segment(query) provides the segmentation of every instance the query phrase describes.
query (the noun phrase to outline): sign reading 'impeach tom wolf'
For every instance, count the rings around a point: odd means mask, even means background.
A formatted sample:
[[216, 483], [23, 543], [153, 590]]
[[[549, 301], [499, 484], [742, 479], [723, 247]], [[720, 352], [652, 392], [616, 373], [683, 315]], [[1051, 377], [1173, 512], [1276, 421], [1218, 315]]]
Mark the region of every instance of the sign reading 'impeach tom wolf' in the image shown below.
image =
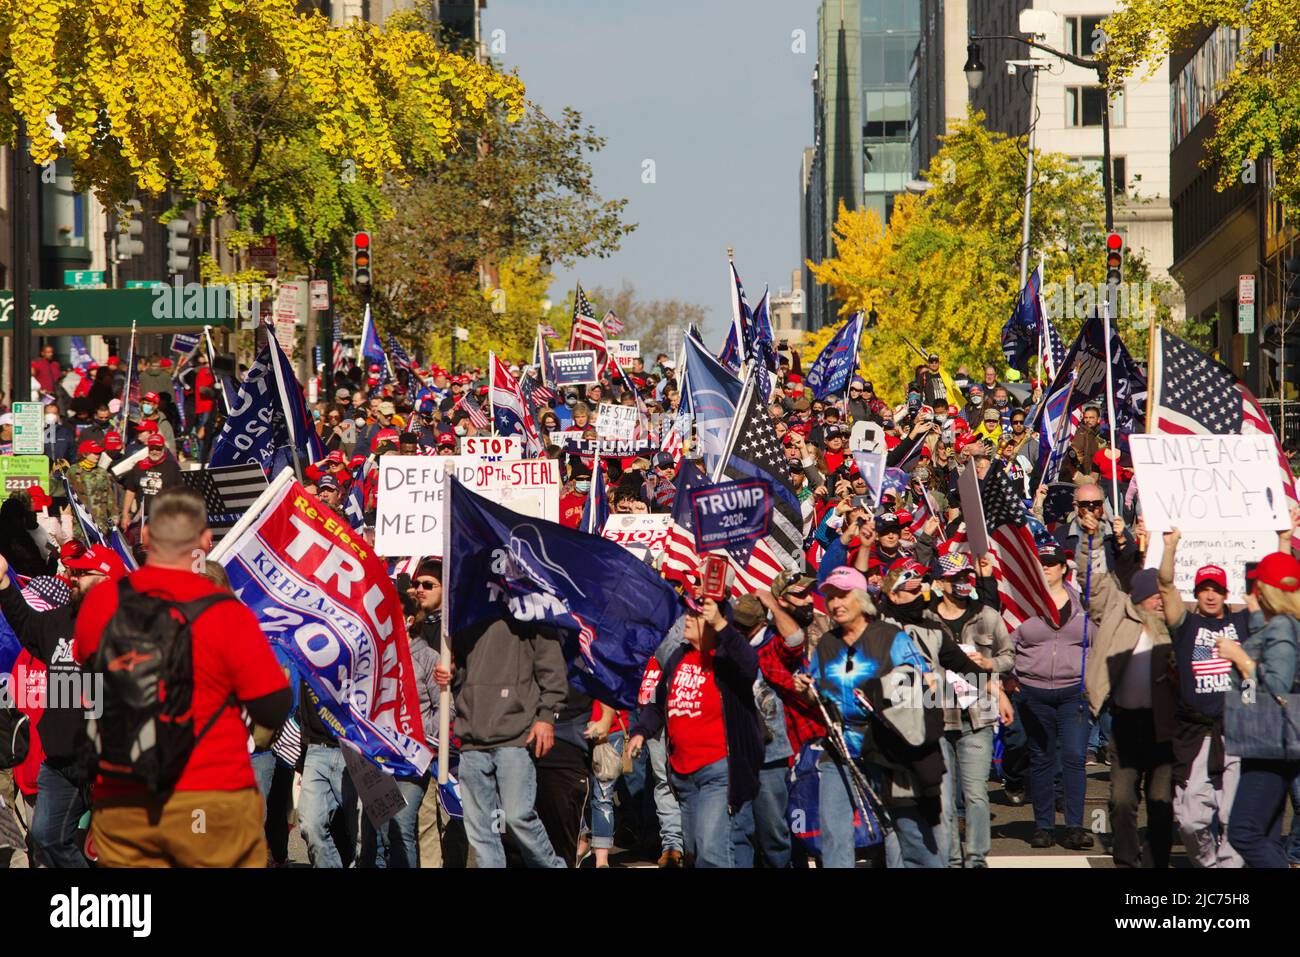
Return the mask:
[[1150, 531], [1165, 531], [1176, 527], [1181, 531], [1268, 531], [1288, 527], [1287, 504], [1282, 486], [1275, 440], [1269, 435], [1194, 435], [1132, 434], [1130, 444], [1145, 524]]
[[701, 553], [720, 549], [725, 550], [743, 565], [749, 558], [756, 543], [770, 533], [773, 498], [772, 484], [766, 480], [746, 479], [699, 487], [690, 492], [690, 502], [694, 524], [696, 550]]

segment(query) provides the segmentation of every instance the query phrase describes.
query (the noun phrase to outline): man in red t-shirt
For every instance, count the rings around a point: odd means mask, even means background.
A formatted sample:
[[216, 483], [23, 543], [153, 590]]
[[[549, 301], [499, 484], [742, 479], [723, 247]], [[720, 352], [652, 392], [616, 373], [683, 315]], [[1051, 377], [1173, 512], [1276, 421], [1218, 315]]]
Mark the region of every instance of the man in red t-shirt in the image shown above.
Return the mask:
[[[220, 712], [193, 750], [172, 794], [154, 795], [135, 782], [100, 776], [93, 786], [92, 832], [101, 865], [113, 867], [152, 866], [263, 867], [268, 856], [263, 831], [264, 810], [249, 758], [248, 731], [238, 712], [241, 705], [256, 724], [276, 731], [293, 706], [288, 684], [252, 612], [237, 601], [223, 601], [206, 610], [193, 624], [193, 716], [196, 733]], [[203, 499], [190, 489], [178, 488], [162, 492], [154, 499], [142, 540], [149, 554], [145, 565], [127, 578], [132, 588], [176, 602], [187, 602], [219, 591], [210, 580], [193, 572], [194, 556], [209, 552], [212, 544]], [[94, 588], [85, 596], [74, 633], [73, 656], [82, 665], [91, 658], [118, 604], [118, 585]]]

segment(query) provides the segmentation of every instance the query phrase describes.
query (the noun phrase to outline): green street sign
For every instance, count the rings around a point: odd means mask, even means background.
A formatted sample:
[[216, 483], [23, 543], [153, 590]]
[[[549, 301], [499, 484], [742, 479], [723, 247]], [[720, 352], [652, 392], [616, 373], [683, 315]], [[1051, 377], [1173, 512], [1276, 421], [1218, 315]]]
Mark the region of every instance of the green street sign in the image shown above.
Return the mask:
[[164, 283], [160, 281], [148, 280], [128, 280], [125, 284], [125, 289], [150, 289], [163, 287]]
[[101, 289], [106, 288], [104, 271], [100, 270], [89, 271], [65, 270], [63, 282], [66, 287], [77, 289]]
[[39, 402], [15, 402], [12, 409], [13, 429], [13, 451], [19, 455], [41, 455], [44, 449], [43, 420], [44, 406]]
[[45, 491], [49, 492], [49, 460], [43, 455], [2, 455], [0, 459], [0, 501], [6, 498], [13, 492], [39, 485]]

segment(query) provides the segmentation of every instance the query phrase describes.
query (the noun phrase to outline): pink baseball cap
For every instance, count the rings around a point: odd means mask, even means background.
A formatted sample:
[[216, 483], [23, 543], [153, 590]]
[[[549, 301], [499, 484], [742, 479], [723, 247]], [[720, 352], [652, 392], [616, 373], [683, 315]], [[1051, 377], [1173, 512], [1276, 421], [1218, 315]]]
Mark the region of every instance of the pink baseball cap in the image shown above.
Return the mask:
[[839, 566], [832, 571], [817, 589], [824, 594], [827, 588], [832, 588], [847, 592], [855, 589], [866, 590], [867, 582], [865, 577], [860, 571], [848, 566]]

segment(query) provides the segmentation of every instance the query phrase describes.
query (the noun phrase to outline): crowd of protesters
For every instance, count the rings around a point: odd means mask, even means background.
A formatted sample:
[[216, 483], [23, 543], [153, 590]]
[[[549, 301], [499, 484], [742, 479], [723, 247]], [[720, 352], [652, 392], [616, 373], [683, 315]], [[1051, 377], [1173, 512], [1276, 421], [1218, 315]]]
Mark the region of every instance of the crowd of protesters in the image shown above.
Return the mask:
[[[122, 420], [123, 372], [114, 361], [92, 373], [84, 396], [48, 398], [47, 455], [100, 527], [121, 529], [141, 566], [131, 573], [111, 548], [87, 544], [59, 494], [15, 492], [0, 506], [0, 609], [25, 650], [14, 673], [30, 683], [93, 665], [101, 637], [128, 590], [213, 606], [193, 619], [194, 725], [205, 728], [171, 793], [162, 797], [85, 773], [77, 752], [85, 720], [76, 704], [27, 713], [24, 754], [0, 775], [0, 795], [24, 834], [11, 866], [285, 865], [293, 820], [315, 867], [612, 867], [615, 848], [646, 854], [661, 867], [987, 867], [994, 805], [1033, 807], [1027, 847], [1111, 854], [1119, 867], [1168, 867], [1176, 843], [1195, 867], [1280, 867], [1300, 865], [1300, 827], [1283, 835], [1285, 809], [1300, 802], [1300, 762], [1236, 755], [1225, 745], [1225, 698], [1250, 689], [1284, 698], [1297, 686], [1300, 572], [1287, 529], [1253, 570], [1244, 607], [1229, 606], [1227, 573], [1213, 564], [1197, 570], [1191, 602], [1173, 586], [1178, 530], [1163, 532], [1163, 563], [1145, 569], [1147, 538], [1127, 461], [1111, 449], [1100, 409], [1084, 411], [1056, 485], [1071, 487], [1064, 509], [1049, 504], [1032, 420], [1037, 384], [1003, 380], [994, 366], [944, 379], [941, 356], [927, 355], [904, 397], [878, 396], [871, 382], [855, 377], [842, 395], [817, 400], [803, 382], [798, 354], [785, 352], [767, 409], [803, 508], [806, 554], [759, 589], [715, 600], [690, 578], [681, 584], [683, 613], [647, 665], [637, 708], [627, 711], [585, 695], [569, 682], [557, 635], [506, 618], [451, 636], [452, 666], [438, 663], [444, 566], [429, 558], [393, 580], [403, 605], [425, 736], [437, 739], [441, 690], [450, 689], [459, 790], [454, 801], [430, 774], [397, 780], [406, 808], [377, 829], [362, 812], [335, 733], [291, 660], [268, 642], [215, 566], [195, 571], [189, 555], [211, 547], [202, 498], [180, 486], [181, 466], [205, 461], [222, 413], [215, 382], [201, 355], [177, 378], [164, 358], [141, 363], [138, 402]], [[485, 433], [482, 370], [404, 369], [399, 376], [352, 364], [311, 410], [327, 456], [304, 467], [305, 487], [342, 516], [352, 496], [373, 528], [378, 490], [368, 463], [385, 454], [457, 454], [463, 438]], [[561, 462], [560, 523], [576, 529], [595, 480], [606, 482], [612, 512], [672, 513], [681, 450], [593, 460], [565, 451], [559, 432], [593, 439], [600, 404], [643, 405], [659, 439], [681, 418], [679, 371], [664, 353], [588, 386], [544, 390], [535, 415], [546, 455]], [[965, 529], [959, 477], [1002, 470], [1032, 516], [1044, 582], [1058, 613], [1006, 625], [997, 558], [954, 547]], [[859, 422], [879, 428], [889, 462], [907, 473], [873, 505], [849, 445]], [[1100, 820], [1084, 812], [1089, 774], [1110, 779], [1109, 812]], [[302, 743], [293, 765], [272, 748], [291, 716]], [[198, 807], [224, 839], [206, 840], [188, 827]], [[39, 386], [59, 387], [58, 361], [43, 354]], [[113, 466], [144, 450], [126, 471]], [[6, 730], [23, 721], [8, 708]]]

